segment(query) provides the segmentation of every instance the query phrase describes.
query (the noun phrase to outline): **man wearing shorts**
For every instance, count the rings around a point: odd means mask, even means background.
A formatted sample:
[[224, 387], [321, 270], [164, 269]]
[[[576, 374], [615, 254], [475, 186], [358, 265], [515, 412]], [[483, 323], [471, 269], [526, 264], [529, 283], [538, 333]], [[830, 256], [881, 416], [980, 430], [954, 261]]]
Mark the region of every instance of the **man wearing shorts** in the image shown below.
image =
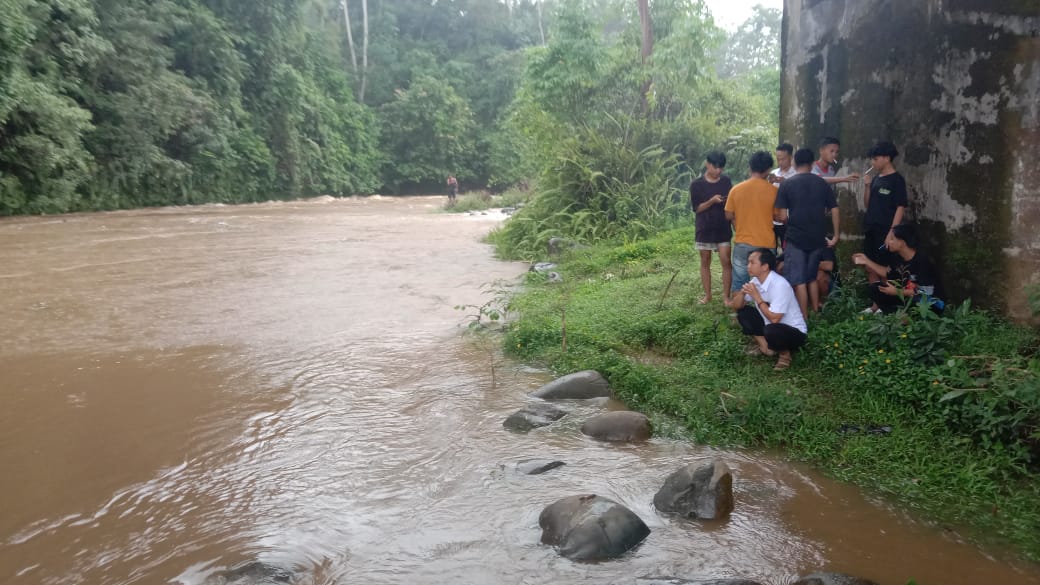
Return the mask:
[[775, 244], [775, 236], [773, 228], [774, 212], [777, 190], [767, 179], [768, 174], [773, 165], [773, 159], [769, 152], [759, 151], [752, 154], [749, 161], [750, 178], [734, 186], [725, 204], [725, 216], [733, 223], [735, 234], [732, 254], [733, 280], [730, 291], [738, 291], [750, 280], [747, 261], [749, 253], [758, 248], [772, 248]]
[[[840, 217], [834, 192], [823, 178], [812, 173], [813, 153], [808, 149], [800, 149], [795, 154], [796, 175], [785, 180], [778, 189], [776, 206], [780, 211], [780, 220], [786, 224], [787, 230], [784, 252], [784, 275], [794, 289], [803, 317], [807, 318], [810, 295], [814, 309], [820, 306], [819, 291], [816, 286], [807, 286], [817, 280], [819, 266], [824, 250], [835, 247], [838, 240]], [[834, 237], [827, 238], [827, 215], [829, 211]]]
[[704, 174], [692, 182], [690, 188], [691, 204], [696, 216], [695, 246], [700, 256], [700, 274], [704, 291], [700, 304], [708, 304], [712, 299], [711, 276], [711, 255], [713, 251], [717, 253], [722, 267], [723, 297], [727, 300], [732, 278], [732, 269], [730, 257], [732, 229], [724, 214], [724, 206], [732, 185], [730, 178], [722, 174], [726, 161], [725, 154], [713, 150], [706, 155]]

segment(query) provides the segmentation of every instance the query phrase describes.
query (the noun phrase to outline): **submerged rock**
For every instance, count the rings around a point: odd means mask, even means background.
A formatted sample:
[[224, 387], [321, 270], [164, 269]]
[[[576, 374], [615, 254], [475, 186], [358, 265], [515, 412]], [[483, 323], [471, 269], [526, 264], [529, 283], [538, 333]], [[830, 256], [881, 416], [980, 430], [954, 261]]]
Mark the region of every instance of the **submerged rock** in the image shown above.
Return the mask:
[[546, 262], [540, 262], [532, 265], [529, 271], [539, 273], [550, 272], [558, 266], [554, 263]]
[[282, 568], [257, 561], [253, 561], [235, 567], [231, 569], [207, 578], [203, 585], [270, 585], [290, 583], [293, 577], [291, 572]]
[[557, 546], [561, 555], [573, 560], [590, 561], [613, 559], [620, 556], [643, 541], [650, 533], [650, 529], [635, 513], [614, 501], [592, 494], [565, 497], [546, 507], [539, 516], [539, 526], [543, 529], [541, 543]]
[[523, 474], [530, 475], [538, 475], [565, 465], [565, 462], [557, 460], [527, 460], [516, 463], [516, 471]]
[[642, 577], [635, 580], [635, 585], [763, 585], [756, 581], [749, 581], [746, 579], [720, 579], [696, 580], [680, 579], [676, 577]]
[[611, 391], [608, 383], [601, 374], [593, 370], [586, 370], [566, 375], [544, 385], [531, 395], [548, 400], [567, 399], [585, 399], [611, 397]]
[[729, 514], [734, 506], [731, 471], [724, 462], [717, 460], [698, 467], [694, 463], [684, 466], [669, 476], [655, 496], [653, 501], [656, 508], [661, 512], [678, 514], [685, 517], [710, 520], [719, 519]]
[[558, 420], [567, 414], [567, 411], [548, 403], [541, 402], [525, 406], [505, 419], [503, 426], [511, 431], [526, 432], [532, 429], [547, 426]]
[[585, 421], [581, 428], [581, 433], [600, 440], [619, 442], [644, 441], [651, 437], [651, 428], [649, 420], [646, 416], [640, 413], [631, 411], [611, 411], [594, 416]]
[[837, 573], [814, 573], [801, 578], [791, 585], [879, 585], [872, 581], [845, 574]]

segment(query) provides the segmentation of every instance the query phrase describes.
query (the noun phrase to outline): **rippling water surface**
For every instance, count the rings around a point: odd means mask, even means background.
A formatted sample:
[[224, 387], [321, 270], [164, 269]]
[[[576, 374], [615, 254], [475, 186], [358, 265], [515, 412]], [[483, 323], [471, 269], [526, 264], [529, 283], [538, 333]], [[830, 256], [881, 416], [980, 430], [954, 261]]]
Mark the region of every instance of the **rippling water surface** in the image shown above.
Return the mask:
[[[528, 584], [633, 583], [638, 576], [667, 574], [688, 578], [742, 576], [777, 585], [817, 568], [854, 573], [895, 585], [915, 576], [919, 585], [1040, 584], [1040, 569], [990, 557], [945, 531], [916, 522], [846, 486], [759, 453], [719, 451], [661, 438], [639, 445], [609, 445], [586, 439], [578, 431], [582, 417], [619, 404], [575, 403], [560, 424], [523, 435], [505, 432], [500, 423], [550, 376], [514, 365], [498, 369], [493, 385], [486, 352], [459, 337], [463, 315], [453, 305], [483, 303], [482, 284], [517, 277], [527, 266], [496, 261], [480, 239], [501, 217], [436, 214], [441, 198], [367, 198], [234, 207], [185, 208], [0, 221], [0, 324], [0, 584], [203, 583], [229, 567], [254, 559], [286, 568], [303, 584]], [[546, 504], [574, 493], [597, 493], [620, 501], [640, 515], [654, 531], [642, 546], [619, 561], [573, 564], [539, 543], [538, 515]], [[737, 509], [726, 523], [672, 521], [655, 513], [650, 502], [664, 477], [683, 464], [723, 456], [735, 471]], [[568, 465], [540, 476], [519, 476], [512, 466], [528, 458], [560, 458]]]

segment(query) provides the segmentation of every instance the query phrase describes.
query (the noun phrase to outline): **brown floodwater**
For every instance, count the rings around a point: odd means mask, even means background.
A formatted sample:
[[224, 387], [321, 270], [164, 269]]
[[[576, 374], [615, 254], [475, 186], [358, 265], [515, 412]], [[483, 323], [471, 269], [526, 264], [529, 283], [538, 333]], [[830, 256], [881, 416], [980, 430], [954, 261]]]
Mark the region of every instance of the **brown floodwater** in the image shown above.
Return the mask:
[[[202, 583], [230, 567], [253, 559], [287, 568], [304, 584], [525, 584], [630, 583], [647, 574], [697, 578], [742, 576], [777, 585], [814, 569], [848, 572], [893, 585], [915, 578], [920, 585], [1040, 584], [1040, 569], [967, 544], [953, 533], [916, 520], [850, 487], [764, 453], [721, 451], [661, 437], [640, 445], [598, 444], [577, 432], [582, 417], [613, 405], [579, 404], [559, 424], [520, 436], [503, 430], [502, 419], [528, 401], [527, 394], [551, 378], [544, 372], [499, 362], [493, 384], [487, 349], [461, 336], [465, 315], [453, 306], [486, 301], [481, 285], [519, 276], [527, 265], [496, 261], [481, 239], [502, 216], [437, 214], [442, 197], [394, 199], [375, 197], [227, 207], [215, 206], [0, 220], [0, 554], [0, 584]], [[654, 531], [641, 546], [621, 559], [597, 564], [574, 564], [539, 543], [538, 515], [545, 505], [574, 493], [597, 493], [625, 503]], [[661, 517], [650, 503], [663, 478], [681, 465], [722, 456], [735, 471], [736, 510], [727, 522], [703, 524]], [[540, 476], [518, 476], [512, 465], [527, 458], [560, 458], [568, 465]]]

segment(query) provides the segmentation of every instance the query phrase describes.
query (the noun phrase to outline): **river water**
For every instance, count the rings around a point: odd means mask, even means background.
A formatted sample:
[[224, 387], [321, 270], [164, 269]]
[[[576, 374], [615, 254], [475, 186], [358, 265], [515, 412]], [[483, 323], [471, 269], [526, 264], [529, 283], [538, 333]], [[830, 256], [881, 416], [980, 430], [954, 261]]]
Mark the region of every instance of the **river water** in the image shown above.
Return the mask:
[[[697, 578], [743, 576], [778, 585], [818, 568], [857, 574], [887, 585], [903, 585], [913, 576], [919, 585], [1040, 584], [1040, 568], [988, 555], [938, 527], [920, 523], [849, 487], [761, 453], [720, 451], [662, 438], [638, 445], [602, 444], [583, 437], [577, 430], [582, 417], [612, 405], [580, 404], [557, 425], [517, 436], [500, 425], [549, 374], [500, 362], [492, 379], [487, 348], [459, 335], [466, 315], [452, 307], [486, 301], [481, 285], [521, 275], [527, 265], [496, 261], [481, 239], [502, 217], [437, 213], [442, 197], [395, 199], [375, 197], [229, 207], [216, 206], [0, 220], [0, 299], [0, 584], [202, 583], [230, 567], [253, 559], [290, 569], [303, 584], [525, 584], [632, 583], [645, 574]], [[641, 546], [618, 561], [574, 564], [539, 543], [538, 514], [551, 501], [576, 493], [596, 493], [618, 500], [639, 514], [654, 531]], [[665, 476], [684, 464], [722, 456], [735, 471], [736, 510], [727, 522], [705, 524], [668, 519], [655, 513], [650, 502]], [[540, 476], [518, 475], [514, 463], [527, 458], [560, 458], [568, 465]]]

